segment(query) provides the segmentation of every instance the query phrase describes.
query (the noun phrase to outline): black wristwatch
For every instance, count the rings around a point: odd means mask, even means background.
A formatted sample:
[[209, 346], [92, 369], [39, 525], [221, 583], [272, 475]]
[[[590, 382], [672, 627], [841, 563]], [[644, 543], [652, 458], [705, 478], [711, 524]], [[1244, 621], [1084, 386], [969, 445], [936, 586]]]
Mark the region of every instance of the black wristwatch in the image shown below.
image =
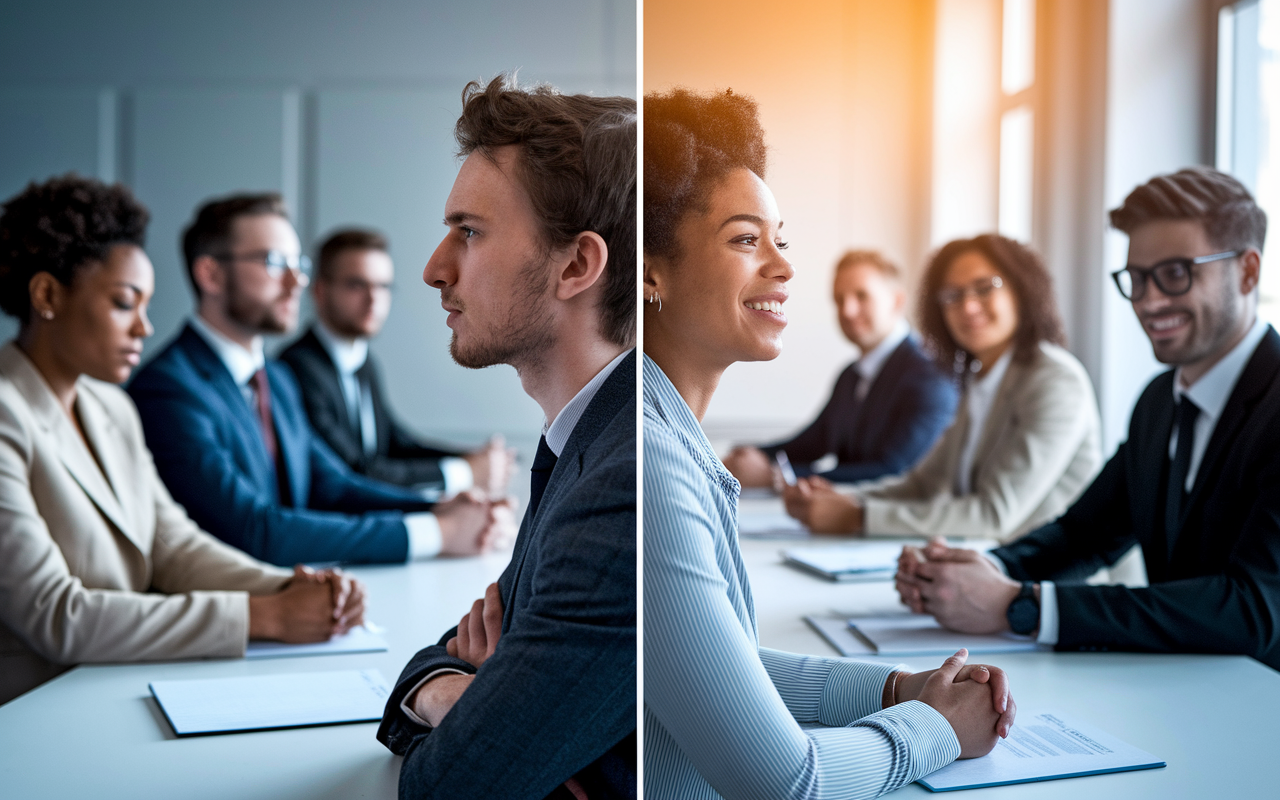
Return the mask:
[[1023, 635], [1029, 635], [1038, 628], [1040, 619], [1040, 605], [1035, 593], [1035, 582], [1023, 582], [1019, 594], [1009, 605], [1006, 614], [1010, 629], [1015, 633]]

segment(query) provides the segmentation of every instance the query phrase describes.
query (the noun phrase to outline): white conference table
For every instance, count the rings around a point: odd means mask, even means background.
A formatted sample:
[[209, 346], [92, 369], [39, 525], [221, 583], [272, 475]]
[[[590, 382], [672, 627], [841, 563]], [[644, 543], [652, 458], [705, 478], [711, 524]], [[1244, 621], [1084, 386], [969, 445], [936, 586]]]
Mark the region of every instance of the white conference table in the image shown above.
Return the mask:
[[504, 552], [468, 559], [441, 559], [407, 565], [351, 567], [346, 570], [363, 580], [369, 588], [368, 618], [385, 628], [388, 652], [251, 660], [237, 659], [115, 665], [81, 666], [0, 707], [0, 798], [7, 800], [81, 799], [182, 800], [253, 800], [395, 798], [401, 760], [375, 740], [376, 723], [177, 738], [148, 691], [149, 681], [298, 672], [378, 668], [391, 686], [413, 654], [452, 627], [504, 568], [512, 554]]
[[[1280, 673], [1248, 657], [1232, 656], [1036, 652], [985, 656], [973, 659], [1005, 668], [1020, 710], [1057, 710], [1093, 725], [1168, 762], [1167, 768], [964, 791], [954, 796], [971, 800], [1015, 800], [1046, 798], [1160, 798], [1280, 798], [1280, 780], [1273, 762], [1280, 737]], [[752, 585], [761, 644], [776, 649], [829, 656], [840, 655], [804, 622], [803, 615], [833, 612], [846, 616], [902, 611], [891, 583], [832, 583], [784, 565], [778, 553], [791, 544], [815, 545], [829, 540], [823, 539], [749, 539], [740, 543]], [[901, 659], [912, 671], [936, 668], [944, 658]], [[933, 794], [915, 783], [894, 792], [893, 797], [925, 796]]]

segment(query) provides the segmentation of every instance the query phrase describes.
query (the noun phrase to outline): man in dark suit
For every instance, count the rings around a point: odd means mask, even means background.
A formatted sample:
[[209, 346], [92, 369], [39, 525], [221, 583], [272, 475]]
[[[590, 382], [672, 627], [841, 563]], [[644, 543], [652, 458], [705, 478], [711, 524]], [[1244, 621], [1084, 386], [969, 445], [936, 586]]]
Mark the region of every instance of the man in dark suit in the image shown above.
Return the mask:
[[[1061, 518], [984, 557], [934, 542], [921, 554], [905, 551], [897, 580], [904, 601], [954, 629], [971, 632], [1014, 630], [1066, 651], [1103, 649], [1247, 654], [1280, 669], [1280, 375], [1280, 336], [1257, 316], [1258, 285], [1267, 218], [1244, 187], [1232, 177], [1201, 166], [1156, 178], [1134, 190], [1111, 215], [1112, 225], [1129, 235], [1129, 265], [1113, 274], [1119, 290], [1129, 300], [1160, 361], [1176, 368], [1155, 378], [1140, 397], [1132, 415], [1129, 436], [1090, 487]], [[1150, 586], [1087, 586], [1081, 581], [1102, 565], [1111, 565], [1135, 543], [1141, 544]]]
[[955, 383], [934, 364], [910, 335], [904, 315], [906, 297], [899, 268], [876, 251], [849, 251], [837, 262], [833, 292], [841, 331], [863, 354], [839, 376], [828, 403], [814, 422], [791, 439], [762, 447], [739, 446], [724, 457], [725, 466], [747, 487], [772, 486], [772, 462], [776, 452], [784, 450], [798, 475], [816, 474], [834, 482], [851, 483], [903, 472], [913, 466], [929, 449], [952, 420], [958, 400]]
[[465, 494], [433, 508], [420, 494], [356, 475], [311, 430], [289, 369], [264, 359], [262, 334], [287, 332], [297, 323], [298, 291], [307, 284], [309, 268], [278, 194], [235, 195], [204, 204], [183, 236], [183, 251], [197, 299], [197, 313], [172, 343], [138, 373], [129, 388], [141, 416], [147, 442], [166, 487], [202, 528], [259, 559], [282, 565], [304, 562], [398, 562], [442, 553], [473, 554], [508, 535], [510, 514], [504, 507]]
[[458, 364], [475, 368], [502, 363], [514, 365], [528, 394], [540, 404], [549, 422], [532, 467], [531, 496], [510, 566], [455, 628], [413, 657], [390, 696], [377, 738], [405, 757], [400, 774], [401, 796], [429, 798], [634, 798], [636, 794], [636, 410], [635, 301], [636, 271], [636, 102], [623, 97], [562, 96], [547, 88], [520, 90], [499, 77], [487, 86], [468, 84], [455, 134], [465, 159], [444, 208], [448, 232], [426, 266], [424, 281], [439, 289], [453, 335], [451, 351]]
[[379, 366], [369, 347], [369, 340], [379, 333], [390, 309], [394, 271], [386, 238], [373, 230], [343, 229], [328, 236], [318, 250], [315, 276], [311, 286], [317, 319], [307, 332], [278, 355], [294, 371], [313, 430], [356, 472], [383, 481], [450, 496], [475, 486], [494, 496], [504, 496], [513, 456], [495, 436], [486, 447], [467, 453], [423, 443], [393, 416], [384, 396]]

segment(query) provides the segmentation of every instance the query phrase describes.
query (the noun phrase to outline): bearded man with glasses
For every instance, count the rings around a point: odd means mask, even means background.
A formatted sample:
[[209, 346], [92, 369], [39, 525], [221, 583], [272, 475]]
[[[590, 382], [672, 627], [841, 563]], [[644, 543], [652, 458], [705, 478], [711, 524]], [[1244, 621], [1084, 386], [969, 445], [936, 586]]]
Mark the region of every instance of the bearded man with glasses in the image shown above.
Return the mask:
[[262, 560], [281, 565], [321, 562], [400, 562], [442, 554], [467, 555], [506, 543], [515, 533], [511, 509], [504, 501], [465, 493], [433, 506], [420, 493], [355, 474], [310, 427], [296, 383], [288, 368], [264, 357], [262, 337], [295, 329], [301, 290], [309, 284], [310, 267], [279, 194], [237, 194], [203, 204], [183, 234], [182, 247], [197, 304], [196, 313], [175, 340], [138, 373], [129, 390], [138, 408], [158, 472], [172, 495], [206, 531]]
[[[1201, 166], [1160, 176], [1135, 189], [1111, 215], [1112, 225], [1130, 236], [1128, 266], [1112, 274], [1118, 288], [1131, 303], [1158, 360], [1174, 367], [1151, 381], [1134, 408], [1128, 437], [1089, 488], [1062, 517], [987, 555], [952, 549], [938, 539], [921, 551], [905, 549], [896, 582], [903, 600], [916, 611], [931, 613], [946, 627], [975, 634], [1011, 630], [1063, 650], [1112, 650], [1245, 654], [1280, 669], [1280, 335], [1257, 316], [1259, 279], [1267, 216], [1235, 178]], [[1142, 545], [1149, 586], [1088, 586], [1082, 581], [1101, 566], [1112, 564], [1135, 543]]]

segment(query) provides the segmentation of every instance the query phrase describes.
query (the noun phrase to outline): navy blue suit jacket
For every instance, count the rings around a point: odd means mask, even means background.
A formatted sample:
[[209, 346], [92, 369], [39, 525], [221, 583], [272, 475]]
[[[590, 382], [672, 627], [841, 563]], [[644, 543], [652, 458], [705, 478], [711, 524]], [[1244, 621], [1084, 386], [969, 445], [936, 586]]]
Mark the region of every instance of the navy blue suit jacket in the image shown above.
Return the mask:
[[[1208, 442], [1172, 542], [1166, 536], [1164, 514], [1169, 465], [1168, 447], [1175, 418], [1171, 371], [1156, 376], [1135, 405], [1127, 438], [1091, 485], [1062, 517], [993, 552], [1007, 565], [1010, 576], [1023, 581], [1055, 580], [1059, 615], [1058, 650], [1114, 650], [1245, 654], [1280, 670], [1280, 337], [1273, 328], [1263, 338], [1237, 381]], [[1150, 586], [1085, 585], [1082, 581], [1100, 567], [1112, 564], [1136, 543], [1141, 545]]]
[[[445, 652], [456, 628], [419, 653], [406, 666], [389, 698], [377, 738], [395, 753], [406, 755], [400, 773], [401, 798], [503, 798], [509, 800], [570, 796], [560, 785], [575, 776], [593, 800], [636, 797], [636, 759], [636, 359], [634, 351], [615, 368], [580, 418], [554, 467], [535, 517], [524, 516], [512, 560], [498, 581], [504, 606], [502, 633], [495, 651], [479, 670]], [[398, 708], [407, 694], [424, 676], [443, 667], [477, 675], [439, 727], [431, 729], [415, 724]]]
[[820, 475], [834, 482], [851, 483], [907, 471], [923, 456], [952, 421], [958, 401], [956, 385], [922, 351], [910, 335], [890, 355], [860, 402], [855, 395], [859, 376], [853, 364], [840, 375], [830, 399], [816, 420], [794, 438], [761, 448], [770, 456], [783, 449], [799, 475], [809, 474], [808, 464], [834, 452], [838, 459], [838, 466]]
[[349, 469], [311, 429], [289, 368], [269, 361], [267, 369], [275, 431], [285, 468], [289, 497], [281, 499], [275, 468], [267, 453], [256, 416], [220, 359], [196, 331], [188, 326], [160, 354], [140, 370], [128, 388], [142, 419], [147, 444], [168, 490], [200, 527], [259, 559], [286, 566], [301, 562], [404, 562], [408, 556], [408, 539], [402, 512], [430, 510], [419, 494], [361, 477]]

